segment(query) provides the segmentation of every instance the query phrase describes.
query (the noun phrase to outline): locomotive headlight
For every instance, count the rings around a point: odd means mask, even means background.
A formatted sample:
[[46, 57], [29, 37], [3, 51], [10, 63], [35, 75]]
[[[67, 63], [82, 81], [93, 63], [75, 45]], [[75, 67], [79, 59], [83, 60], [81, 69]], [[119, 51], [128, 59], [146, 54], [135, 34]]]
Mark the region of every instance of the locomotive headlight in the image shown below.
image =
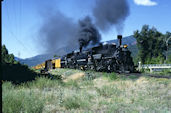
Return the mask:
[[127, 48], [129, 46], [125, 44], [124, 47], [125, 48]]

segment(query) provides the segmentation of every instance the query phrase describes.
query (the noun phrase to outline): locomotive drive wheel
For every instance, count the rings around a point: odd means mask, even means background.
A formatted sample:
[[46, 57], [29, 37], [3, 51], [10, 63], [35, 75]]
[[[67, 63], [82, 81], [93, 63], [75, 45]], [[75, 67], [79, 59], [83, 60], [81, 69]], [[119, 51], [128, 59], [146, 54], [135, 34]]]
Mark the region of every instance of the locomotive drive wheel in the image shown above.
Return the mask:
[[107, 67], [107, 72], [110, 72], [108, 73], [112, 72], [112, 67], [113, 66], [109, 65]]
[[80, 69], [84, 71], [85, 71], [85, 67], [84, 66], [80, 66]]
[[107, 67], [108, 71], [111, 71], [111, 66], [109, 64]]
[[90, 65], [89, 64], [88, 69], [93, 70], [95, 69], [94, 65]]

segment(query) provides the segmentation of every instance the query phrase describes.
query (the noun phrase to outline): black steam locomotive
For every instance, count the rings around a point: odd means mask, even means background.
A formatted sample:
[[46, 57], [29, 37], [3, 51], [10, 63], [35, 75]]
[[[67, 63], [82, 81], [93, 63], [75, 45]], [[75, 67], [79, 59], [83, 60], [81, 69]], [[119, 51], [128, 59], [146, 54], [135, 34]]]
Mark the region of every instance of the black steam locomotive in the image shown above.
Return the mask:
[[60, 68], [72, 68], [77, 69], [90, 70], [103, 71], [110, 72], [127, 73], [134, 72], [134, 64], [131, 56], [131, 52], [128, 50], [127, 45], [122, 45], [122, 36], [120, 35], [118, 35], [118, 40], [119, 44], [117, 47], [116, 44], [99, 44], [99, 45], [92, 48], [90, 48], [86, 50], [82, 50], [82, 46], [80, 46], [80, 50], [76, 52], [72, 51], [74, 52], [67, 54], [60, 58], [56, 59], [52, 59], [45, 61], [45, 62], [34, 67], [35, 69], [39, 69], [44, 68], [44, 71], [48, 71], [49, 69]]
[[131, 52], [128, 50], [127, 45], [122, 45], [122, 35], [118, 35], [118, 38], [119, 44], [117, 47], [116, 44], [101, 44], [95, 47], [87, 49], [88, 50], [82, 50], [82, 47], [80, 47], [80, 51], [78, 52], [73, 52], [66, 55], [62, 57], [60, 63], [62, 68], [70, 68], [81, 69], [85, 70], [90, 69], [98, 71], [117, 72], [133, 72], [134, 70], [134, 66], [133, 61], [131, 56]]

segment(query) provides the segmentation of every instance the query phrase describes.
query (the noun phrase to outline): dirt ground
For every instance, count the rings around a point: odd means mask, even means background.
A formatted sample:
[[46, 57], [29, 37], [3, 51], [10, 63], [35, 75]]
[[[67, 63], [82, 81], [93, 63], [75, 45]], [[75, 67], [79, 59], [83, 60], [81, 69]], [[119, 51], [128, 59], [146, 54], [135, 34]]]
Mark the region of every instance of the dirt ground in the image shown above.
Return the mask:
[[69, 76], [62, 81], [67, 82], [70, 80], [76, 80], [80, 78], [85, 76], [85, 73], [81, 72], [82, 73], [76, 73]]

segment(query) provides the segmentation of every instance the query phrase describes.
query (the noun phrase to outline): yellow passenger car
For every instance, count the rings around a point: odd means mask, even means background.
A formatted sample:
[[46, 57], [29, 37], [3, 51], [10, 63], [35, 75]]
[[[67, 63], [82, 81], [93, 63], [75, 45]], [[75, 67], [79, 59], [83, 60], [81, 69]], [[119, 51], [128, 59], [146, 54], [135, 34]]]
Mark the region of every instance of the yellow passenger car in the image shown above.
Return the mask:
[[33, 67], [35, 69], [40, 69], [45, 68], [45, 62], [41, 63], [43, 64], [39, 64]]
[[52, 62], [52, 67], [55, 68], [60, 68], [61, 66], [61, 59], [53, 59]]

